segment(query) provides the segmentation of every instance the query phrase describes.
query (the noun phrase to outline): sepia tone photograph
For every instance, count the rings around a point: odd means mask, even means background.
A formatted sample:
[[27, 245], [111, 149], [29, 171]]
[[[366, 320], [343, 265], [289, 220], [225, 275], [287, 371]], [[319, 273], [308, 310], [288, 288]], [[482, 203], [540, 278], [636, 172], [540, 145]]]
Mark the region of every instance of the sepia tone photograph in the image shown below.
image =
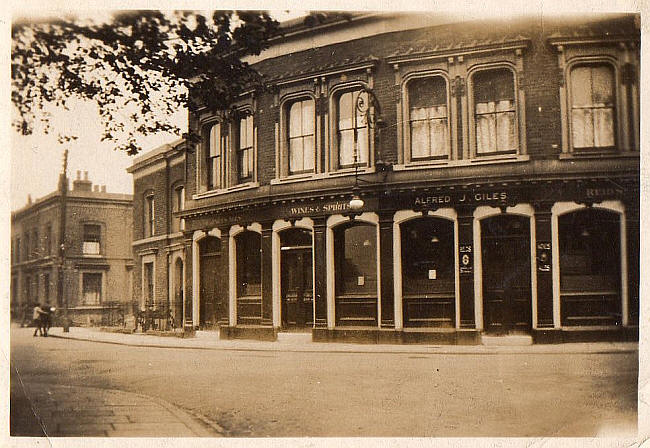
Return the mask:
[[220, 9], [198, 2], [196, 8], [124, 9], [87, 8], [51, 10], [13, 7], [10, 17], [10, 74], [7, 254], [8, 444], [12, 446], [83, 446], [95, 444], [267, 444], [275, 446], [390, 446], [461, 445], [508, 446], [640, 446], [649, 434], [641, 408], [643, 316], [640, 290], [642, 189], [641, 152], [641, 12], [632, 8], [565, 10], [467, 2], [465, 9], [377, 10]]

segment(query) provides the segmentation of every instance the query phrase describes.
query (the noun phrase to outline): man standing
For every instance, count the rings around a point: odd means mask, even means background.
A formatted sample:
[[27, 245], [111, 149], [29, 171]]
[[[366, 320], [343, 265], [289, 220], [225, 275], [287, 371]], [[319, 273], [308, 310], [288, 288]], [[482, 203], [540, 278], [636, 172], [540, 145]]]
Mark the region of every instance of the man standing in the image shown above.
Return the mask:
[[38, 303], [34, 303], [33, 314], [33, 321], [35, 328], [35, 330], [33, 336], [35, 337], [37, 336], [37, 332], [40, 332], [41, 337], [43, 335], [42, 326], [42, 319], [41, 317], [43, 313], [42, 309]]

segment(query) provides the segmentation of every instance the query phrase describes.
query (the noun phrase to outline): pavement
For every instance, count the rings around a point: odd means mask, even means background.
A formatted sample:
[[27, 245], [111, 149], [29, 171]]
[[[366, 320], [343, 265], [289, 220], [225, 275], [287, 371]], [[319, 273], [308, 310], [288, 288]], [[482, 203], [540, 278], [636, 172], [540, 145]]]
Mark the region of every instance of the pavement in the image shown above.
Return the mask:
[[10, 412], [11, 418], [12, 436], [41, 437], [218, 437], [222, 435], [219, 427], [212, 423], [205, 422], [162, 400], [135, 393], [89, 387], [71, 386], [37, 383], [24, 383], [16, 373], [12, 371]]
[[411, 345], [389, 344], [365, 344], [313, 342], [310, 333], [279, 333], [277, 341], [229, 340], [220, 340], [218, 331], [196, 331], [195, 337], [185, 338], [136, 333], [127, 334], [102, 331], [98, 328], [86, 327], [71, 327], [68, 333], [64, 333], [61, 328], [51, 328], [50, 337], [141, 347], [151, 347], [208, 350], [291, 352], [318, 353], [351, 353], [458, 354], [469, 354], [473, 355], [490, 354], [600, 354], [634, 352], [638, 350], [638, 342], [565, 343], [561, 344], [543, 344], [533, 345], [520, 337], [484, 338], [484, 345], [433, 345], [415, 344]]

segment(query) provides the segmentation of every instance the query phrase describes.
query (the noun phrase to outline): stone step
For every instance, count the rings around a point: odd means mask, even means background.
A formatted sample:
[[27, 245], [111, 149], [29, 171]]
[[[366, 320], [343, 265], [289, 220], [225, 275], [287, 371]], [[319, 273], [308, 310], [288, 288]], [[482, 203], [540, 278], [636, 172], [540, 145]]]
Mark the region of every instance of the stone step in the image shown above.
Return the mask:
[[510, 335], [496, 336], [482, 335], [481, 337], [483, 345], [490, 346], [527, 346], [533, 344], [533, 340], [532, 335], [518, 334], [516, 335]]

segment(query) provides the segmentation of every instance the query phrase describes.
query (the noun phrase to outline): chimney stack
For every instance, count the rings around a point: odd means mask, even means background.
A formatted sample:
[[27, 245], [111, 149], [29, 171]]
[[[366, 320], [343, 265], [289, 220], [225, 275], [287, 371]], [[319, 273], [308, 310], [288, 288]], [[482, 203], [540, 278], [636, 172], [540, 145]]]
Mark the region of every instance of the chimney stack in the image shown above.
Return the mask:
[[28, 205], [32, 204], [32, 199], [31, 194], [28, 194], [27, 201]]
[[79, 191], [92, 192], [92, 182], [88, 180], [88, 171], [84, 171], [84, 178], [85, 179], [81, 180], [81, 171], [77, 171], [77, 178], [73, 182], [73, 191]]
[[106, 191], [106, 185], [102, 185], [101, 188], [101, 192], [105, 193]]

